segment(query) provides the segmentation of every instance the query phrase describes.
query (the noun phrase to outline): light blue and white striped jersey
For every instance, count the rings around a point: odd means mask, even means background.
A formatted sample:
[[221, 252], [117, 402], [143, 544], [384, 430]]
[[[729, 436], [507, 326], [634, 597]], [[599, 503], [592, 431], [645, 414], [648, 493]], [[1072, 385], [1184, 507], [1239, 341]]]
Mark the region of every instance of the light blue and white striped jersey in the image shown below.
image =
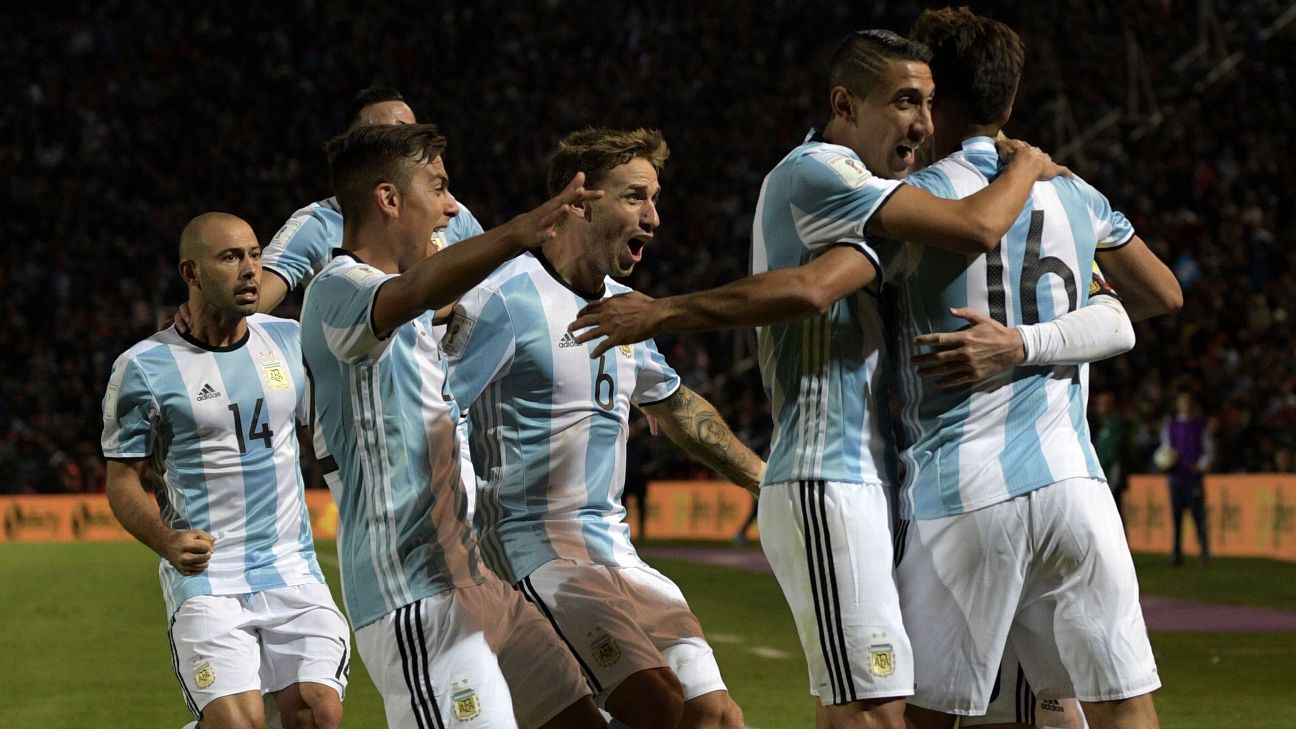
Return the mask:
[[[1016, 367], [974, 385], [942, 389], [918, 378], [912, 364], [914, 335], [962, 329], [967, 323], [948, 314], [951, 307], [974, 308], [1009, 326], [1049, 321], [1088, 303], [1095, 249], [1117, 249], [1134, 236], [1129, 222], [1083, 180], [1059, 177], [1035, 184], [1025, 208], [998, 247], [983, 256], [971, 257], [909, 243], [898, 287], [895, 378], [901, 393], [901, 424], [907, 446], [902, 453], [906, 474], [900, 501], [901, 517], [924, 519], [952, 516], [998, 503], [1070, 477], [1104, 478], [1091, 444], [1085, 415], [1084, 378], [1078, 366]], [[985, 188], [1002, 169], [992, 140], [985, 136], [965, 140], [962, 150], [907, 178], [907, 182], [943, 198], [963, 198]]]
[[372, 329], [372, 307], [379, 288], [393, 277], [341, 251], [308, 286], [302, 309], [302, 349], [315, 386], [317, 421], [339, 468], [341, 487], [335, 495], [339, 510], [338, 548], [346, 607], [357, 629], [400, 607], [447, 590], [483, 582], [475, 539], [466, 520], [466, 497], [460, 471], [457, 432], [458, 408], [445, 391], [446, 371], [428, 312], [379, 339]]
[[196, 595], [230, 595], [325, 581], [316, 560], [300, 470], [296, 423], [309, 423], [309, 399], [296, 322], [259, 314], [248, 317], [248, 336], [233, 346], [214, 348], [169, 328], [134, 345], [116, 360], [102, 404], [104, 425], [101, 445], [105, 457], [115, 459], [151, 458], [165, 481], [158, 497], [163, 522], [175, 530], [203, 529], [214, 537], [213, 553], [207, 569], [196, 576], [183, 576], [165, 559], [160, 560], [160, 579], [169, 616], [186, 600]]
[[824, 142], [813, 130], [804, 143], [793, 150], [766, 176], [759, 195], [754, 223], [751, 273], [796, 267], [836, 245], [850, 246], [869, 258], [879, 270], [879, 281], [834, 303], [825, 314], [790, 323], [757, 328], [760, 367], [775, 427], [764, 484], [801, 480], [828, 480], [857, 483], [891, 482], [887, 460], [892, 449], [882, 426], [886, 401], [881, 369], [885, 339], [877, 299], [883, 265], [873, 247], [864, 240], [867, 222], [901, 183], [873, 176], [850, 148]]
[[524, 254], [503, 266], [460, 300], [442, 343], [451, 364], [450, 389], [456, 400], [470, 409], [471, 449], [479, 486], [475, 521], [486, 558], [501, 576], [515, 583], [551, 559], [562, 558], [613, 566], [642, 565], [630, 541], [622, 498], [630, 406], [658, 403], [675, 393], [681, 382], [651, 341], [614, 348], [598, 359], [589, 358], [595, 343], [577, 344], [567, 327], [587, 303], [631, 290], [607, 278], [602, 293], [580, 293], [566, 285], [539, 251]]
[[[262, 266], [285, 280], [290, 290], [306, 284], [329, 262], [332, 250], [342, 246], [343, 228], [343, 217], [335, 196], [310, 204], [294, 212], [262, 251]], [[436, 236], [442, 237], [445, 246], [482, 233], [483, 228], [467, 207], [460, 203], [460, 210], [444, 231], [437, 231]]]

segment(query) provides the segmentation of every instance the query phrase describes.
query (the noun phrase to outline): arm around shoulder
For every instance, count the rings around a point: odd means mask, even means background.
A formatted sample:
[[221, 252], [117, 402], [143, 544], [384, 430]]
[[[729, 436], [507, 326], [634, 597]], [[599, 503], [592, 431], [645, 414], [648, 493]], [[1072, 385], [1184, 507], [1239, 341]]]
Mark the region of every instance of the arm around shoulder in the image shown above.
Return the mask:
[[583, 330], [575, 337], [580, 344], [602, 337], [591, 356], [596, 358], [612, 347], [646, 340], [664, 331], [703, 331], [785, 323], [823, 313], [836, 301], [868, 285], [878, 273], [871, 258], [853, 245], [841, 245], [830, 248], [804, 265], [770, 271], [747, 277], [710, 290], [658, 299], [634, 292], [596, 302], [586, 307], [569, 327], [571, 331]]
[[867, 230], [871, 234], [890, 239], [924, 243], [967, 255], [980, 255], [997, 246], [1021, 212], [1035, 182], [1052, 170], [1052, 162], [1048, 155], [1033, 147], [1026, 147], [1014, 154], [1009, 163], [994, 182], [972, 195], [959, 199], [941, 198], [913, 185], [903, 184], [870, 219]]

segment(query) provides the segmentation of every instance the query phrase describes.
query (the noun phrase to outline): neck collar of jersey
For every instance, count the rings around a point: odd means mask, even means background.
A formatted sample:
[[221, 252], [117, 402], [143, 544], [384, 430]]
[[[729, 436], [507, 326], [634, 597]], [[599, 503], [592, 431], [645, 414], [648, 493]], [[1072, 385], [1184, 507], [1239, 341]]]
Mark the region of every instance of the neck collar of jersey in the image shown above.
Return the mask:
[[582, 298], [591, 301], [596, 301], [602, 299], [605, 293], [605, 287], [603, 287], [597, 292], [591, 292], [583, 291], [575, 287], [565, 280], [557, 271], [551, 262], [546, 258], [541, 249], [537, 248], [530, 251], [549, 275], [566, 288]]
[[991, 153], [997, 155], [997, 149], [994, 138], [986, 136], [975, 136], [964, 139], [961, 144], [963, 151], [968, 152]]
[[237, 342], [224, 346], [215, 346], [197, 339], [191, 335], [189, 331], [181, 331], [177, 328], [177, 332], [182, 339], [195, 346], [206, 351], [215, 352], [227, 352], [234, 351], [244, 346], [248, 341], [250, 337], [250, 326], [245, 331], [244, 335]]
[[366, 262], [353, 252], [342, 248], [332, 248], [331, 258], [344, 257], [348, 257], [359, 263], [367, 265]]

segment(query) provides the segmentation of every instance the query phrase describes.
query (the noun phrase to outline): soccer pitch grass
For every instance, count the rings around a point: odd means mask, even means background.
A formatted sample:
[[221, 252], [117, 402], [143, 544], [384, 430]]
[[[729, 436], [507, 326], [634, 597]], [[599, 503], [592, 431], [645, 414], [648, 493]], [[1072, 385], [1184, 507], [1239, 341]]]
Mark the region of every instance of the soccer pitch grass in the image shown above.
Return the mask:
[[[79, 544], [0, 544], [0, 729], [52, 729], [91, 726], [124, 729], [177, 729], [189, 720], [172, 670], [154, 555], [135, 543], [83, 543]], [[772, 576], [674, 560], [654, 559], [652, 563], [679, 583], [706, 629], [728, 683], [753, 729], [792, 729], [814, 725], [804, 666], [787, 607]], [[1156, 695], [1164, 729], [1215, 727], [1288, 728], [1296, 715], [1296, 633], [1152, 633], [1152, 638], [1164, 686]], [[1145, 594], [1296, 610], [1296, 565], [1271, 561], [1218, 559], [1208, 567], [1166, 568], [1163, 558], [1150, 556], [1137, 559]], [[353, 664], [343, 727], [383, 727], [380, 699], [358, 659]], [[321, 559], [334, 590], [339, 585], [332, 542], [320, 544]]]

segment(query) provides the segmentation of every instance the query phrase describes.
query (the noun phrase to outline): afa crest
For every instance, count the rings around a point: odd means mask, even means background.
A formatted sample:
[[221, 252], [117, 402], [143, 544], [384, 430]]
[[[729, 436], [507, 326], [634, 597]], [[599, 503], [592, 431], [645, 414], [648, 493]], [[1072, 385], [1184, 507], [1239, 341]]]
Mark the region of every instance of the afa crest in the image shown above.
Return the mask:
[[869, 667], [872, 674], [879, 677], [887, 677], [894, 673], [895, 667], [893, 650], [891, 644], [874, 644], [869, 647]]
[[201, 661], [196, 661], [193, 666], [193, 674], [196, 686], [200, 690], [208, 689], [214, 682], [216, 677], [214, 670], [208, 661], [203, 660]]
[[590, 645], [595, 660], [600, 667], [608, 668], [616, 664], [621, 659], [622, 653], [618, 642], [604, 631], [600, 630], [595, 636]]
[[263, 378], [270, 389], [275, 390], [287, 390], [291, 384], [284, 366], [272, 352], [261, 352], [259, 355]]
[[452, 687], [453, 692], [451, 696], [452, 708], [455, 718], [459, 721], [469, 721], [476, 718], [481, 713], [481, 703], [479, 697], [472, 688], [465, 683], [462, 688], [458, 688], [459, 684], [457, 682]]

